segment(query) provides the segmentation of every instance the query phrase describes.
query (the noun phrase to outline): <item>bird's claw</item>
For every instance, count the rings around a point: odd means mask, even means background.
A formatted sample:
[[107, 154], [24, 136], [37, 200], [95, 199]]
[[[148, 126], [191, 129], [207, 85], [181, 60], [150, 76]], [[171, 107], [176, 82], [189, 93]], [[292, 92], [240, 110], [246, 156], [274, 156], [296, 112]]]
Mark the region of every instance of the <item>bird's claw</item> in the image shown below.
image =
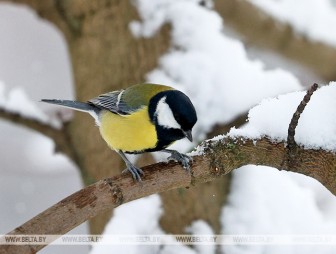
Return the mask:
[[137, 182], [141, 182], [142, 181], [140, 175], [144, 175], [144, 173], [140, 168], [136, 167], [135, 166], [131, 164], [127, 164], [127, 168], [122, 171], [122, 173], [126, 173], [127, 171], [131, 173], [134, 180], [139, 181]]
[[178, 162], [182, 164], [182, 166], [185, 170], [189, 172], [191, 167], [190, 166], [192, 162], [192, 158], [187, 155], [180, 153], [176, 151], [172, 151], [170, 157], [169, 155], [168, 160], [173, 160]]

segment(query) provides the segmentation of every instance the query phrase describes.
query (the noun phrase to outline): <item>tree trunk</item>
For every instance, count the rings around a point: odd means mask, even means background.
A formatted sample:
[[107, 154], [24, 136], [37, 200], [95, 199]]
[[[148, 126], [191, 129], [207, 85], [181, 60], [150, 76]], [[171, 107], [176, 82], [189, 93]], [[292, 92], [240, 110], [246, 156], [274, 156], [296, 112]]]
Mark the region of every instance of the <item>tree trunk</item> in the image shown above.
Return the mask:
[[[148, 39], [138, 39], [133, 36], [128, 28], [130, 21], [138, 19], [136, 10], [128, 0], [102, 0], [98, 1], [68, 0], [59, 0], [55, 1], [49, 0], [40, 1], [28, 0], [15, 0], [11, 2], [23, 3], [30, 6], [43, 18], [56, 25], [65, 36], [71, 58], [75, 82], [76, 99], [85, 101], [102, 93], [122, 88], [134, 84], [144, 82], [145, 74], [156, 67], [159, 58], [169, 47], [170, 40], [169, 35], [169, 27], [165, 26], [155, 37]], [[203, 219], [210, 223], [218, 234], [220, 229], [219, 214], [222, 206], [225, 201], [229, 177], [201, 186], [186, 189], [172, 190], [162, 195], [164, 214], [161, 220], [163, 229], [168, 232], [181, 233], [194, 219]], [[77, 112], [71, 122], [65, 125], [64, 131], [67, 133], [72, 149], [75, 153], [75, 162], [81, 170], [85, 184], [118, 174], [125, 166], [119, 156], [110, 149], [102, 139], [90, 116]], [[102, 232], [106, 223], [111, 216], [111, 210], [90, 220], [90, 230], [94, 235]], [[152, 162], [151, 156], [147, 156], [141, 159], [141, 164], [145, 165]]]

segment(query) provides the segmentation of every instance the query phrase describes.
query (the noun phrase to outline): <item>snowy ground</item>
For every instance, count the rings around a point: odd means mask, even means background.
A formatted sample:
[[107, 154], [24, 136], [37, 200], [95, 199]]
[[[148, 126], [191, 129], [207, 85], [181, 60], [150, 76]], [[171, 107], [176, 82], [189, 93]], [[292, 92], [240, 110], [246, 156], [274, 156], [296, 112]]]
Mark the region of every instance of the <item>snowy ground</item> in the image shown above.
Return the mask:
[[[140, 13], [141, 21], [134, 21], [129, 26], [135, 37], [149, 37], [156, 33], [164, 23], [172, 24], [172, 44], [170, 50], [160, 58], [158, 66], [148, 74], [147, 80], [172, 85], [186, 92], [194, 102], [200, 119], [196, 127], [196, 135], [201, 141], [213, 124], [227, 122], [256, 105], [250, 112], [250, 122], [243, 130], [232, 130], [232, 136], [237, 133], [254, 137], [266, 134], [278, 139], [284, 139], [284, 130], [293, 110], [304, 93], [300, 81], [287, 71], [267, 68], [261, 61], [249, 59], [242, 42], [224, 35], [225, 27], [220, 16], [211, 9], [211, 2], [207, 0], [209, 8], [197, 4], [198, 0], [159, 0], [155, 1], [139, 0], [134, 2]], [[300, 175], [287, 173], [264, 167], [248, 166], [235, 170], [228, 204], [223, 209], [221, 218], [223, 234], [299, 234], [321, 233], [336, 234], [336, 199], [326, 189], [314, 180]], [[34, 101], [44, 97], [73, 97], [71, 75], [64, 42], [54, 28], [38, 20], [30, 11], [0, 4], [0, 103], [6, 101], [7, 107], [9, 98], [22, 102], [22, 95]], [[6, 153], [1, 154], [0, 202], [8, 205], [0, 207], [0, 218], [7, 218], [0, 221], [0, 233], [6, 232], [81, 186], [76, 169], [63, 156], [54, 156], [51, 142], [36, 134], [1, 121], [0, 132], [9, 134], [0, 136], [1, 142], [6, 148]], [[336, 128], [334, 95], [336, 84], [319, 90], [313, 96], [307, 115], [303, 114], [298, 127], [299, 142], [306, 145], [334, 150], [334, 135]], [[157, 194], [125, 205], [115, 209], [115, 215], [105, 229], [105, 233], [155, 234], [163, 232], [158, 223], [161, 212], [161, 202]], [[94, 247], [91, 253], [215, 253], [215, 248], [190, 248], [182, 245], [166, 246], [101, 246]], [[285, 253], [296, 253], [301, 250], [307, 253], [333, 253], [331, 247], [311, 246], [284, 246], [225, 246], [225, 253]], [[198, 221], [190, 225], [189, 232], [193, 234], [211, 234], [212, 230], [205, 222]], [[87, 247], [65, 247], [67, 253], [83, 252]], [[174, 146], [182, 151], [192, 148], [187, 142], [180, 142]], [[35, 103], [46, 112], [53, 113], [51, 108]], [[24, 91], [11, 93], [10, 89], [22, 87]], [[81, 226], [77, 232], [87, 233], [85, 226]], [[48, 247], [45, 254], [56, 250]], [[265, 98], [279, 96], [275, 99], [266, 99], [258, 105]], [[133, 212], [141, 215], [141, 221]]]

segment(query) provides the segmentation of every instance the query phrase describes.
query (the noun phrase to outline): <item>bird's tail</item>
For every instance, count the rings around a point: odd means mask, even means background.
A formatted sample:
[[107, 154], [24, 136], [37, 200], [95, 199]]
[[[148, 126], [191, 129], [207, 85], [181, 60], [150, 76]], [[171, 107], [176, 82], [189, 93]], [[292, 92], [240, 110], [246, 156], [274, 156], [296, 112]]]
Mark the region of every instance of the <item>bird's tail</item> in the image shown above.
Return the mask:
[[66, 107], [80, 111], [91, 113], [89, 112], [96, 112], [98, 109], [95, 107], [87, 103], [83, 102], [74, 101], [70, 100], [66, 100], [50, 99], [43, 99], [40, 101], [61, 106]]

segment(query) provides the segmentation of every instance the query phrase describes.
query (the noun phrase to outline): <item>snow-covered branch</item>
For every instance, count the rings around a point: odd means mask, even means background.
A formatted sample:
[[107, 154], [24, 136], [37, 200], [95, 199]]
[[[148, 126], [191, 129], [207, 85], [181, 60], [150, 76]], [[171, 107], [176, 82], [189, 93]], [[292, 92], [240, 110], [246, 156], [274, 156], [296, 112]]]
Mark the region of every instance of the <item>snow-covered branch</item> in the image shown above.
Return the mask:
[[[71, 195], [38, 215], [19, 227], [8, 233], [10, 235], [43, 234], [62, 235], [108, 208], [114, 208], [124, 203], [153, 194], [177, 188], [193, 186], [213, 180], [227, 174], [235, 169], [248, 164], [268, 166], [279, 169], [303, 174], [314, 178], [319, 181], [336, 196], [336, 154], [329, 150], [308, 148], [298, 145], [292, 136], [295, 147], [295, 154], [291, 153], [291, 149], [285, 141], [278, 141], [266, 135], [258, 138], [249, 138], [243, 135], [229, 135], [205, 141], [193, 153], [193, 162], [192, 169], [190, 174], [183, 170], [179, 164], [172, 162], [167, 163], [163, 162], [150, 165], [143, 168], [145, 174], [141, 183], [135, 182], [128, 173], [99, 181]], [[304, 105], [308, 103], [317, 86], [315, 83], [307, 92], [293, 116], [288, 129], [289, 136], [294, 135], [298, 120], [304, 109]], [[10, 245], [1, 245], [0, 253], [35, 253], [46, 245], [28, 245], [24, 246]]]
[[58, 129], [54, 128], [48, 124], [42, 122], [37, 119], [30, 118], [18, 113], [10, 111], [0, 107], [0, 118], [22, 126], [28, 128], [48, 137], [52, 139], [55, 143], [56, 151], [64, 153], [66, 155], [76, 163], [76, 157], [75, 152], [69, 142], [69, 138], [67, 136], [66, 132], [63, 127], [63, 129]]
[[[333, 8], [325, 8], [327, 10], [316, 10], [316, 7], [324, 8], [326, 5], [331, 5], [328, 0], [315, 5], [311, 4], [310, 8], [303, 8], [300, 1], [295, 1], [295, 6], [289, 1], [267, 1], [247, 0], [243, 1], [231, 0], [224, 0], [222, 1], [214, 1], [216, 11], [224, 18], [226, 24], [241, 34], [247, 42], [261, 48], [268, 48], [278, 54], [295, 61], [309, 68], [326, 80], [335, 80], [335, 73], [332, 66], [335, 66], [336, 51], [333, 43], [327, 43], [335, 40], [335, 36], [328, 32], [328, 27], [332, 27], [334, 18]], [[273, 12], [279, 12], [279, 15], [272, 15], [264, 9], [267, 7], [272, 7]], [[314, 16], [314, 20], [319, 21], [319, 23], [313, 22], [307, 17]], [[285, 8], [280, 8], [280, 5], [289, 7], [291, 11]], [[280, 19], [280, 12], [284, 13]], [[316, 18], [316, 14], [322, 15]], [[308, 31], [311, 29], [315, 29], [315, 31]], [[321, 29], [322, 24], [325, 29]], [[257, 4], [262, 2], [266, 4]], [[318, 35], [313, 38], [314, 35]], [[301, 27], [301, 29], [296, 28]]]
[[[295, 158], [289, 158], [285, 142], [276, 142], [268, 137], [264, 137], [258, 140], [247, 139], [243, 137], [225, 137], [219, 140], [207, 140], [197, 149], [202, 151], [200, 155], [193, 156], [192, 174], [188, 174], [179, 164], [172, 162], [166, 163], [162, 162], [147, 166], [143, 168], [145, 175], [142, 183], [134, 182], [129, 174], [124, 174], [114, 177], [101, 180], [75, 193], [56, 204], [8, 234], [64, 234], [80, 224], [108, 208], [116, 207], [122, 204], [142, 197], [176, 188], [192, 186], [211, 181], [224, 175], [241, 166], [250, 164], [259, 165], [265, 165], [310, 176], [318, 180], [335, 195], [336, 193], [336, 177], [335, 173], [336, 163], [336, 157], [334, 153], [321, 150], [306, 149], [299, 147]], [[21, 253], [33, 253], [44, 247], [43, 245], [19, 246], [12, 245], [0, 247], [0, 253], [18, 253], [18, 247]]]

